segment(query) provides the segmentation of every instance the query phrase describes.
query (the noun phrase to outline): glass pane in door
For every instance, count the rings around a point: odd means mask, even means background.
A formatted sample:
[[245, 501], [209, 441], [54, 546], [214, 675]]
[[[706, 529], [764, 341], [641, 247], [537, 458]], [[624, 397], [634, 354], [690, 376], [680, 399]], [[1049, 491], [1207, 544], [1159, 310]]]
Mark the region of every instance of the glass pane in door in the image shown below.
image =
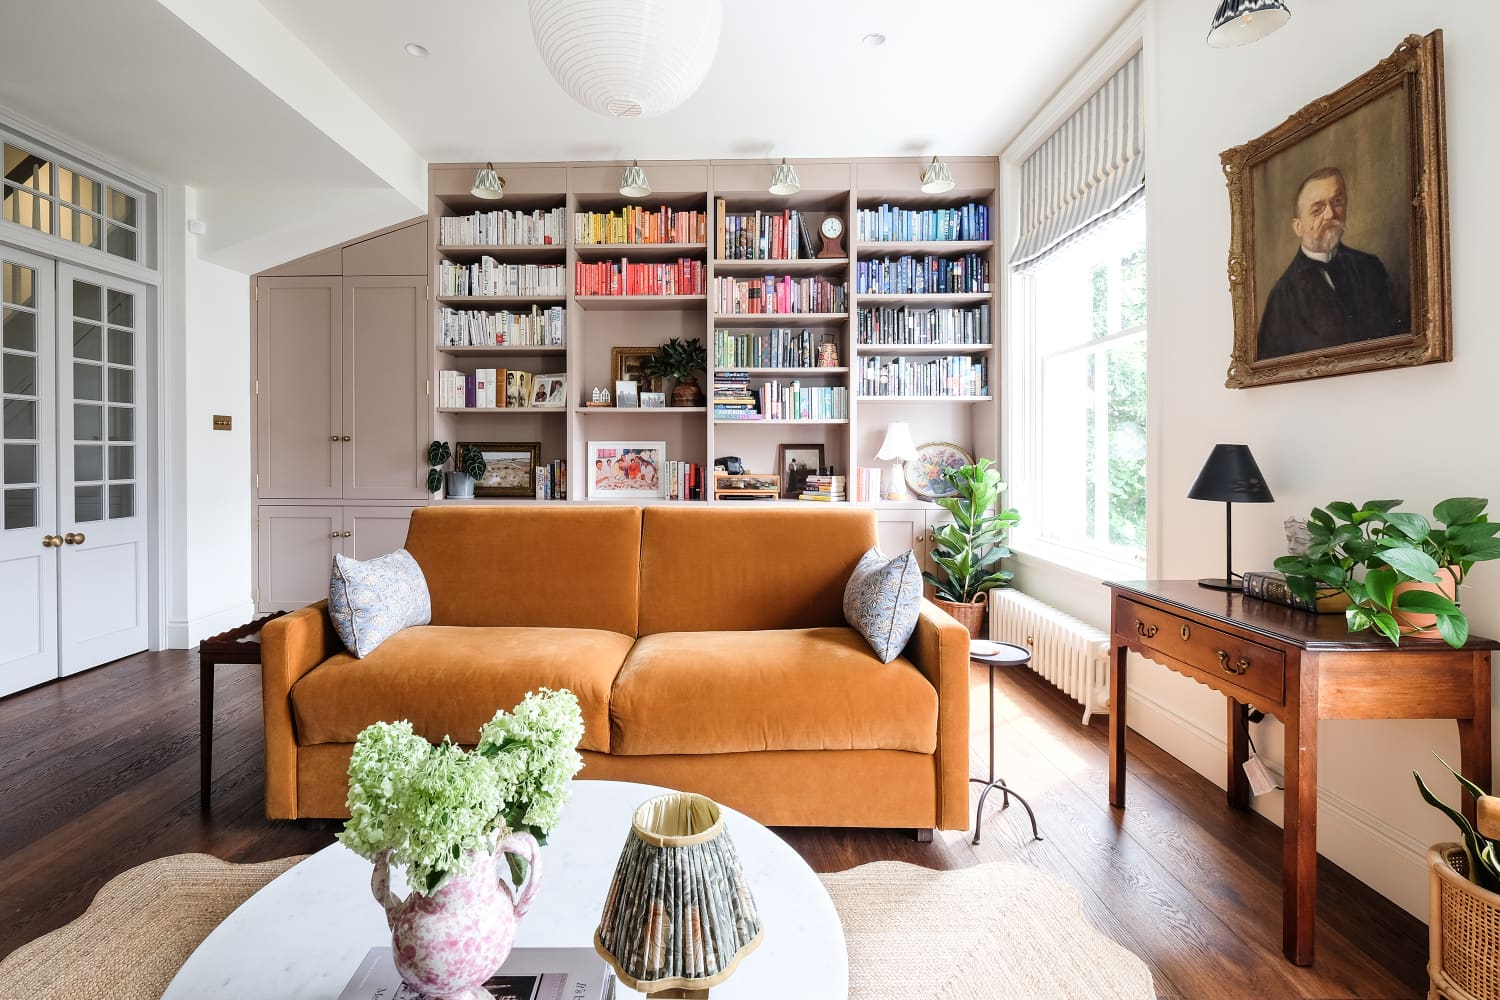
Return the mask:
[[0, 341], [0, 439], [3, 443], [3, 468], [0, 477], [5, 486], [3, 501], [3, 526], [6, 530], [37, 527], [39, 518], [40, 434], [39, 419], [40, 391], [38, 382], [36, 270], [7, 260], [0, 275], [0, 302], [4, 315], [4, 334]]
[[[73, 368], [73, 521], [82, 522], [134, 516], [133, 462], [121, 459], [115, 448], [128, 448], [135, 443], [133, 336], [134, 302], [131, 294], [77, 279], [72, 282]], [[112, 457], [106, 469], [106, 453]]]

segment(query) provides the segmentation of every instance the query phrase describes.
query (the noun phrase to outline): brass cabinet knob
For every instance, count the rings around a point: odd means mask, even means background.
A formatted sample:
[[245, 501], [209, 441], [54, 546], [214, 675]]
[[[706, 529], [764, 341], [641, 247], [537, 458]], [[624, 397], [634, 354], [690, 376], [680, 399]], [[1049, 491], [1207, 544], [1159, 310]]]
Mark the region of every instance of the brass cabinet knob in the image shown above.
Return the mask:
[[345, 435], [340, 439], [344, 442], [350, 442], [352, 439], [350, 435]]
[[63, 537], [64, 544], [76, 545], [83, 544], [87, 537], [81, 532], [74, 533], [70, 532]]
[[1250, 661], [1243, 656], [1238, 657], [1232, 666], [1229, 661], [1229, 654], [1223, 650], [1217, 650], [1217, 656], [1221, 667], [1225, 672], [1239, 676], [1245, 674], [1250, 666]]
[[1138, 619], [1135, 622], [1135, 629], [1138, 635], [1145, 638], [1153, 638], [1158, 631], [1158, 626], [1151, 624], [1150, 626]]
[[331, 443], [332, 442], [338, 442], [341, 438], [337, 435], [331, 435], [329, 439]]
[[337, 538], [342, 537], [338, 531], [332, 531], [329, 536], [331, 538]]
[[61, 547], [63, 543], [63, 538], [57, 535], [45, 534], [41, 537], [43, 546], [48, 548], [55, 547]]
[[352, 537], [352, 531], [346, 531], [348, 530], [342, 532], [341, 537], [347, 538]]

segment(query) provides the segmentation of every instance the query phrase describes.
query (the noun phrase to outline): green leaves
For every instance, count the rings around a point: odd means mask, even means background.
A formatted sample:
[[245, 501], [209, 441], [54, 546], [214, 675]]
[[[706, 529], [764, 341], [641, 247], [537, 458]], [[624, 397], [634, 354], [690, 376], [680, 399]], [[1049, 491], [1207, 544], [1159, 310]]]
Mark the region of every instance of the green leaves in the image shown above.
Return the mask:
[[[1469, 880], [1490, 892], [1500, 892], [1500, 844], [1476, 832], [1464, 815], [1437, 798], [1427, 786], [1418, 772], [1412, 772], [1424, 800], [1448, 816], [1460, 830], [1469, 859]], [[1437, 758], [1452, 773], [1464, 790], [1477, 799], [1487, 794], [1480, 787], [1457, 772], [1442, 757]]]
[[945, 471], [944, 476], [954, 487], [955, 495], [936, 499], [936, 503], [951, 515], [952, 523], [939, 526], [932, 531], [934, 544], [932, 559], [943, 575], [924, 573], [924, 578], [933, 585], [939, 598], [957, 603], [971, 603], [982, 593], [1006, 584], [1012, 577], [1011, 572], [994, 570], [1000, 560], [1012, 554], [1006, 543], [1011, 529], [1021, 518], [1014, 509], [995, 510], [1006, 487], [990, 459], [981, 458], [977, 463]]

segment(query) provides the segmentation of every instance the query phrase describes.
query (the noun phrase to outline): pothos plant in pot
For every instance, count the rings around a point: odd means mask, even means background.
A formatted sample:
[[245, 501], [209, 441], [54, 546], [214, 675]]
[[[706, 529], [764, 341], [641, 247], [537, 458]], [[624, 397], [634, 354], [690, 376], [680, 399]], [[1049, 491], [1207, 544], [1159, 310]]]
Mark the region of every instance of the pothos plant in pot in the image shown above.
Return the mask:
[[1300, 597], [1315, 602], [1319, 587], [1333, 587], [1350, 597], [1345, 619], [1351, 632], [1373, 628], [1398, 645], [1402, 636], [1439, 637], [1456, 649], [1465, 645], [1470, 630], [1458, 599], [1458, 590], [1475, 563], [1500, 558], [1500, 523], [1491, 523], [1485, 513], [1487, 498], [1460, 497], [1443, 500], [1432, 509], [1433, 522], [1421, 514], [1398, 511], [1401, 500], [1371, 500], [1358, 507], [1349, 502], [1335, 502], [1311, 511], [1308, 522], [1309, 546], [1304, 554], [1278, 557], [1273, 565], [1286, 576], [1288, 587]]
[[990, 460], [982, 457], [976, 463], [943, 472], [956, 494], [934, 500], [952, 515], [952, 522], [934, 528], [932, 558], [942, 575], [924, 572], [924, 579], [935, 587], [935, 602], [969, 629], [971, 637], [978, 637], [989, 590], [1007, 585], [1014, 573], [996, 568], [1002, 559], [1012, 554], [1007, 544], [1010, 531], [1021, 518], [1015, 509], [999, 509], [999, 499], [1006, 487]]
[[[482, 478], [486, 464], [479, 448], [471, 443], [462, 446], [454, 462], [454, 470], [447, 473], [447, 497], [452, 498], [473, 498], [474, 480]], [[447, 442], [434, 440], [427, 447], [425, 454], [430, 467], [427, 477], [427, 489], [430, 494], [437, 495], [444, 488], [444, 475], [443, 466], [455, 455]]]
[[671, 397], [671, 406], [695, 406], [704, 405], [704, 395], [697, 381], [695, 372], [706, 371], [707, 361], [706, 349], [700, 337], [684, 341], [675, 337], [660, 346], [647, 365], [647, 375], [671, 378], [675, 383]]

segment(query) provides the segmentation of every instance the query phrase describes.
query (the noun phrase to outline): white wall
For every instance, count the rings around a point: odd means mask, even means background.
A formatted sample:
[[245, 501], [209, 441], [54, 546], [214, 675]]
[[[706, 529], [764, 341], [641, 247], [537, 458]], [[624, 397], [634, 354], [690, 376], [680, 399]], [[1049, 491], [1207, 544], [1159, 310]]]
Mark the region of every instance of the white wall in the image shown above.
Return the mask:
[[[251, 429], [249, 276], [206, 262], [199, 257], [201, 237], [185, 233], [186, 219], [198, 217], [199, 193], [189, 188], [169, 200], [182, 210], [167, 213], [168, 278], [181, 321], [169, 321], [164, 335], [173, 340], [177, 357], [167, 398], [174, 520], [167, 528], [173, 570], [167, 641], [173, 647], [191, 646], [203, 638], [253, 617], [251, 586]], [[213, 415], [231, 416], [231, 431], [212, 430]]]
[[[1153, 522], [1164, 526], [1155, 542], [1154, 577], [1189, 579], [1222, 574], [1223, 506], [1184, 497], [1213, 443], [1248, 443], [1278, 501], [1235, 507], [1235, 569], [1267, 568], [1285, 548], [1281, 522], [1333, 499], [1404, 498], [1409, 509], [1425, 512], [1448, 495], [1487, 496], [1500, 508], [1500, 463], [1487, 436], [1495, 411], [1493, 373], [1500, 368], [1500, 339], [1494, 318], [1493, 221], [1500, 216], [1500, 189], [1490, 176], [1500, 150], [1491, 98], [1500, 88], [1500, 66], [1491, 43], [1500, 31], [1500, 7], [1471, 0], [1328, 0], [1294, 3], [1290, 24], [1260, 42], [1239, 49], [1213, 50], [1203, 42], [1213, 4], [1184, 0], [1149, 0], [1147, 108], [1150, 352], [1156, 474], [1150, 486]], [[1266, 132], [1302, 105], [1352, 80], [1390, 53], [1404, 36], [1444, 28], [1455, 362], [1244, 390], [1222, 388], [1234, 331], [1225, 267], [1229, 237], [1229, 205], [1218, 153]], [[1455, 803], [1458, 789], [1431, 754], [1458, 761], [1455, 723], [1434, 721], [1328, 722], [1319, 731], [1319, 851], [1424, 920], [1428, 903], [1422, 852], [1433, 841], [1454, 839], [1455, 828], [1420, 800], [1410, 773], [1416, 768]], [[1132, 677], [1131, 722], [1141, 732], [1222, 786], [1225, 716], [1222, 697], [1156, 665], [1137, 660]], [[1017, 573], [1024, 587], [1107, 626], [1107, 608], [1097, 585], [1022, 559]], [[1500, 565], [1480, 565], [1462, 596], [1474, 633], [1500, 637]], [[1282, 728], [1273, 720], [1251, 728], [1255, 743], [1280, 765]], [[1256, 798], [1255, 807], [1280, 822], [1281, 793]]]

